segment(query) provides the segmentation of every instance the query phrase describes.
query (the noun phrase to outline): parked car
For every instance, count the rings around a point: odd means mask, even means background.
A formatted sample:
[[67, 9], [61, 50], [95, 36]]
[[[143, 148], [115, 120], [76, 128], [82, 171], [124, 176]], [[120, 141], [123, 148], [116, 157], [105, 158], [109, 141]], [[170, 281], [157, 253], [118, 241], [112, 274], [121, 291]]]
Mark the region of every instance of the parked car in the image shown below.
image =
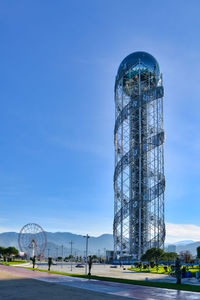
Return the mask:
[[78, 264], [74, 267], [81, 268], [85, 267], [84, 266], [83, 264]]

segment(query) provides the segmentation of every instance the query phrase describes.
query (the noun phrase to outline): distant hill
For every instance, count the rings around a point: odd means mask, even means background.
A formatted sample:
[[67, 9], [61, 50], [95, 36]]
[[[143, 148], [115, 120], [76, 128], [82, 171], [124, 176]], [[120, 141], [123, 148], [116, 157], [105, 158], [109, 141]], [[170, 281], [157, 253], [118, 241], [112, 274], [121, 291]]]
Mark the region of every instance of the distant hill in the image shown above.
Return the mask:
[[181, 245], [185, 245], [194, 243], [194, 241], [192, 240], [182, 240], [184, 241], [179, 241], [174, 243], [174, 245], [178, 246]]
[[18, 233], [14, 232], [6, 232], [4, 233], [0, 233], [0, 246], [5, 247], [13, 246], [17, 248], [18, 250]]
[[[67, 232], [56, 232], [54, 233], [50, 232], [46, 232], [47, 238], [47, 245], [45, 253], [46, 256], [48, 252], [48, 248], [51, 256], [61, 256], [62, 252], [62, 246], [63, 244], [64, 256], [71, 254], [70, 253], [70, 246], [69, 242], [73, 241], [73, 255], [83, 256], [85, 252], [85, 239], [82, 235], [74, 234]], [[113, 250], [113, 238], [112, 234], [104, 234], [98, 237], [89, 237], [89, 254], [97, 254], [104, 255], [105, 251], [104, 249]], [[0, 233], [0, 246], [6, 247], [13, 246], [18, 249], [18, 233], [14, 232], [7, 232], [3, 233]], [[177, 252], [189, 250], [193, 255], [196, 255], [196, 247], [200, 246], [200, 242], [195, 242], [186, 240], [174, 243], [176, 246]]]
[[[69, 255], [71, 250], [70, 251], [70, 246], [69, 242], [72, 241], [73, 243], [73, 254], [79, 255], [84, 255], [86, 243], [85, 239], [82, 235], [74, 234], [67, 232], [56, 232], [54, 233], [50, 232], [46, 232], [47, 240], [47, 245], [45, 254], [47, 254], [48, 249], [51, 256], [61, 255], [62, 251], [62, 244], [64, 251], [64, 255]], [[89, 237], [89, 254], [99, 254], [103, 255], [105, 251], [104, 249], [113, 250], [113, 238], [112, 234], [104, 234], [98, 237]], [[0, 233], [0, 246], [6, 247], [13, 246], [18, 249], [18, 233], [14, 232], [8, 232], [4, 233]]]
[[183, 241], [175, 242], [172, 244], [166, 243], [165, 245], [165, 249], [166, 249], [171, 245], [175, 245], [176, 247], [176, 252], [179, 253], [182, 251], [187, 251], [185, 250], [189, 251], [194, 257], [197, 254], [196, 249], [199, 245], [200, 247], [200, 241], [195, 242], [191, 240], [185, 240]]
[[[70, 251], [70, 246], [69, 242], [72, 241], [73, 243], [73, 253], [80, 256], [80, 255], [84, 255], [85, 250], [86, 246], [86, 242], [85, 238], [81, 235], [74, 234], [66, 232], [55, 232], [57, 233], [46, 232], [47, 236], [47, 249], [49, 248], [52, 253], [51, 256], [56, 256], [57, 250], [60, 256], [61, 255], [62, 247], [63, 244], [64, 246], [64, 255], [69, 255], [71, 250]], [[111, 250], [113, 249], [113, 236], [110, 234], [104, 234], [98, 237], [90, 237], [89, 240], [89, 254], [99, 254], [103, 255], [105, 251], [104, 249]]]
[[179, 252], [187, 250], [191, 252], [192, 255], [196, 255], [197, 253], [196, 249], [199, 245], [200, 247], [200, 241], [196, 242], [195, 242], [184, 245], [185, 244], [180, 244], [176, 246], [177, 251], [179, 254]]

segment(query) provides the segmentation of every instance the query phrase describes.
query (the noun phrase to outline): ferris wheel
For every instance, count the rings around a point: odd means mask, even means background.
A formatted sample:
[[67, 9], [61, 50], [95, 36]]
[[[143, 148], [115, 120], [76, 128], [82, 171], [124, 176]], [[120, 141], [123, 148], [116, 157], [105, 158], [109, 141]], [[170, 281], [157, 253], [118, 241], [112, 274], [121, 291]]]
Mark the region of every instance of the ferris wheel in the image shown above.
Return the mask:
[[43, 256], [46, 247], [47, 241], [46, 235], [45, 232], [41, 226], [35, 223], [30, 223], [23, 226], [18, 236], [18, 243], [20, 250], [20, 251], [24, 252], [27, 256], [32, 257], [36, 256], [37, 257]]

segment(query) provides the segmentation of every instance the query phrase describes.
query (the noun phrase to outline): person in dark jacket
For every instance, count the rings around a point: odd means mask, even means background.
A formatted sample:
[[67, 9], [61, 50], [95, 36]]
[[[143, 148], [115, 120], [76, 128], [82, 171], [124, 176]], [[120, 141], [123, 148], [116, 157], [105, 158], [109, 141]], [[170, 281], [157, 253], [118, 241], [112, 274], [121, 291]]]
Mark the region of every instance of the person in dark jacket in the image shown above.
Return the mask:
[[33, 267], [34, 270], [36, 262], [36, 257], [35, 255], [32, 259]]
[[92, 265], [93, 261], [92, 263], [92, 258], [93, 257], [89, 256], [88, 264], [89, 268], [89, 272], [88, 275], [91, 276], [91, 271]]
[[177, 282], [177, 284], [181, 284], [181, 279], [182, 275], [181, 268], [181, 263], [179, 258], [177, 258], [175, 264], [175, 273], [177, 280], [176, 284]]
[[48, 270], [49, 272], [52, 264], [52, 257], [48, 257]]

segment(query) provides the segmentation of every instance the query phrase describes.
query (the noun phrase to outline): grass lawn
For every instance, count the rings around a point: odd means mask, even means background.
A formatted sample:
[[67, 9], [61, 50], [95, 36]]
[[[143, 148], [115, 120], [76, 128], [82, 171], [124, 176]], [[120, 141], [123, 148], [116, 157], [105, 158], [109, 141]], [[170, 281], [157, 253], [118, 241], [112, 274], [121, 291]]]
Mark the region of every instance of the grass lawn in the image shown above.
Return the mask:
[[36, 269], [25, 267], [22, 268], [38, 271], [45, 272], [67, 276], [76, 277], [82, 278], [99, 280], [104, 281], [115, 282], [128, 284], [137, 285], [148, 286], [160, 288], [164, 288], [171, 289], [189, 291], [196, 292], [200, 292], [200, 286], [185, 284], [178, 285], [174, 283], [158, 282], [146, 281], [136, 280], [126, 279], [107, 277], [93, 275], [91, 276], [80, 274], [74, 274], [61, 272], [44, 270], [42, 269]]
[[[148, 271], [148, 268], [144, 269], [141, 269], [141, 272], [150, 273], [164, 274], [168, 274], [170, 269], [168, 266], [168, 271], [166, 272], [163, 266], [159, 266], [158, 270], [157, 272], [157, 267], [151, 268], [150, 266]], [[189, 267], [189, 271], [191, 271], [193, 275], [193, 277], [196, 277], [196, 272], [199, 271], [199, 267], [197, 266], [193, 266], [195, 267]], [[129, 270], [140, 272], [140, 268], [129, 268]]]
[[1, 265], [13, 265], [17, 264], [15, 265], [24, 263], [27, 261], [13, 261], [11, 262], [6, 262], [8, 263], [4, 262], [0, 262]]
[[194, 278], [195, 276], [196, 278], [196, 272], [199, 271], [200, 271], [199, 267], [197, 266], [196, 266], [189, 268], [189, 271], [191, 271]]
[[[148, 271], [148, 268], [144, 269], [141, 269], [141, 272], [150, 273], [164, 274], [168, 274], [169, 272], [169, 267], [167, 273], [164, 268], [165, 267], [159, 266], [158, 270], [158, 272], [156, 267], [152, 268], [150, 266]], [[132, 268], [129, 268], [129, 270], [140, 272], [140, 268], [135, 268], [136, 267]]]

